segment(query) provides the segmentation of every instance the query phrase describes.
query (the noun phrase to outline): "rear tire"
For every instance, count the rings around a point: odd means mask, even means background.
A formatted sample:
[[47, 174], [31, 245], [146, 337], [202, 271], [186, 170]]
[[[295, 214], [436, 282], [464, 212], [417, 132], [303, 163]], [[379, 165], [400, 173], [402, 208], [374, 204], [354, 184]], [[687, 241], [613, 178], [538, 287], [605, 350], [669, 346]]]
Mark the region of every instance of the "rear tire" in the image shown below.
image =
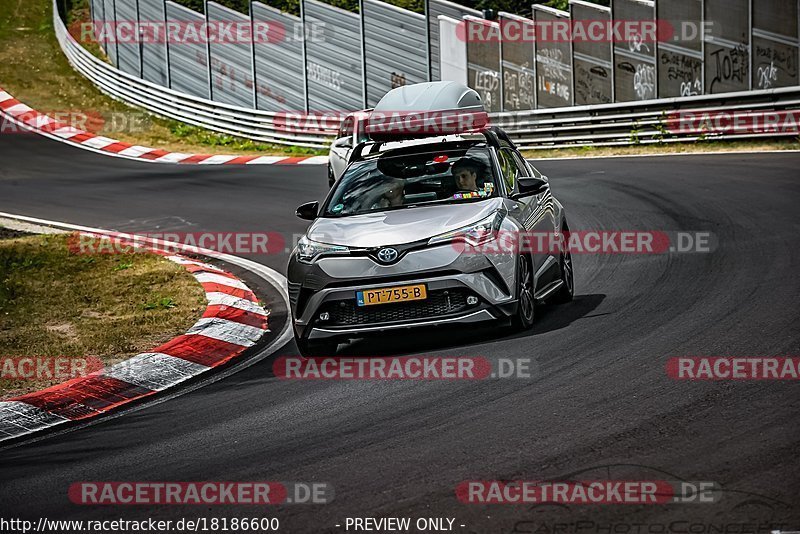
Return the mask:
[[520, 254], [517, 259], [517, 310], [515, 314], [512, 318], [512, 325], [515, 330], [528, 330], [533, 324], [535, 316], [535, 301], [533, 285], [533, 271], [530, 258], [523, 254]]

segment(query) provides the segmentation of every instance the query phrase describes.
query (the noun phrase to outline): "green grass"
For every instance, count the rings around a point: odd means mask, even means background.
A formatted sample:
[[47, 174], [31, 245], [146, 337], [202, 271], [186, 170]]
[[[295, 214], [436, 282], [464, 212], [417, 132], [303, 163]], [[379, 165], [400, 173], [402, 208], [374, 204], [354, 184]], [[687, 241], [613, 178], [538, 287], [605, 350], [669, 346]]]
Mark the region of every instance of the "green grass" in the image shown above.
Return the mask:
[[[100, 92], [94, 85], [71, 68], [57, 43], [52, 26], [51, 2], [47, 0], [0, 0], [0, 86], [24, 103], [43, 113], [78, 113], [106, 117], [105, 123], [93, 132], [126, 142], [171, 151], [190, 153], [299, 156], [326, 154], [324, 150], [256, 142], [185, 125], [175, 121], [150, 116], [143, 127], [119, 132], [108, 119], [112, 114], [139, 115], [141, 111], [114, 100]], [[75, 3], [68, 19], [69, 27], [89, 20], [88, 0], [80, 0]], [[88, 48], [96, 55], [103, 57], [98, 46], [89, 44]], [[80, 35], [76, 29], [73, 35]]]
[[544, 158], [570, 158], [629, 155], [685, 154], [703, 152], [730, 152], [753, 151], [790, 150], [800, 150], [800, 137], [786, 140], [750, 141], [703, 141], [680, 143], [660, 143], [613, 147], [593, 147], [589, 146], [570, 148], [527, 150], [523, 151], [524, 156], [531, 159]]
[[[59, 47], [53, 33], [49, 0], [0, 0], [0, 86], [35, 109], [45, 112], [87, 112], [107, 117], [114, 113], [140, 113], [134, 109], [104, 95], [70, 67]], [[175, 121], [152, 117], [146, 121], [146, 127], [140, 130], [123, 132], [109, 131], [109, 120], [96, 132], [127, 142], [172, 151], [191, 153], [302, 156], [327, 154], [325, 150], [263, 143], [214, 132]], [[698, 151], [799, 149], [797, 140], [784, 141], [720, 142], [707, 141], [688, 143], [605, 148], [576, 148], [528, 151], [528, 157], [579, 157], [583, 155], [613, 155], [693, 152]], [[88, 0], [76, 0], [68, 21], [72, 25], [89, 20]], [[99, 56], [103, 56], [96, 45], [88, 45], [89, 50]], [[631, 141], [638, 141], [638, 132], [632, 132]]]
[[[110, 364], [149, 350], [185, 332], [202, 314], [206, 306], [205, 295], [199, 283], [182, 267], [152, 253], [79, 255], [68, 248], [70, 236], [64, 234], [20, 236], [3, 231], [0, 240], [0, 358], [25, 356], [38, 357], [98, 358]], [[0, 398], [16, 395], [52, 385], [59, 381], [16, 381], [1, 379]]]

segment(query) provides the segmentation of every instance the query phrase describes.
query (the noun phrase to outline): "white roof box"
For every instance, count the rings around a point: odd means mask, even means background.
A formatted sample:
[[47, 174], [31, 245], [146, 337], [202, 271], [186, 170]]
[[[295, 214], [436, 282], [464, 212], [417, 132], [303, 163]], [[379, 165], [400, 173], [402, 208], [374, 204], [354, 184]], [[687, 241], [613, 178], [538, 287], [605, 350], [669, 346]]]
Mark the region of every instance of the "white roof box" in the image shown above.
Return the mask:
[[391, 90], [378, 102], [373, 111], [389, 111], [393, 112], [408, 111], [439, 111], [446, 110], [485, 111], [479, 95], [476, 91], [458, 82], [452, 81], [436, 81], [403, 86]]
[[488, 117], [478, 92], [460, 83], [452, 81], [440, 81], [415, 84], [396, 88], [388, 92], [379, 102], [371, 113], [365, 130], [373, 140], [382, 141], [456, 134], [478, 131], [488, 125]]

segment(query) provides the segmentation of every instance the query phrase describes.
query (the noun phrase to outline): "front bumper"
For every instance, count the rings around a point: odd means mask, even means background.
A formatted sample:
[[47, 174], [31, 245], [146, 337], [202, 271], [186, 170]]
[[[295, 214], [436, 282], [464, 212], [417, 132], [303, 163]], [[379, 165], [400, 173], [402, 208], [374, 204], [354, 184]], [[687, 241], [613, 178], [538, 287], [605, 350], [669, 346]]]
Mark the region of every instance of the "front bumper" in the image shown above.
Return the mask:
[[[410, 328], [474, 323], [505, 318], [514, 313], [516, 304], [511, 289], [513, 285], [513, 260], [509, 263], [502, 258], [460, 253], [447, 245], [411, 252], [394, 265], [383, 266], [366, 257], [335, 257], [325, 258], [310, 265], [297, 262], [293, 257], [289, 267], [289, 289], [294, 328], [297, 336], [312, 340], [361, 337], [377, 333], [404, 330]], [[427, 285], [427, 300], [360, 307], [356, 305], [356, 292], [368, 288], [389, 287], [421, 283]]]
[[482, 309], [455, 317], [434, 319], [394, 324], [352, 327], [339, 327], [325, 328], [318, 326], [309, 328], [308, 340], [316, 340], [366, 336], [370, 335], [422, 327], [432, 327], [459, 324], [468, 324], [496, 320], [497, 318], [488, 310]]

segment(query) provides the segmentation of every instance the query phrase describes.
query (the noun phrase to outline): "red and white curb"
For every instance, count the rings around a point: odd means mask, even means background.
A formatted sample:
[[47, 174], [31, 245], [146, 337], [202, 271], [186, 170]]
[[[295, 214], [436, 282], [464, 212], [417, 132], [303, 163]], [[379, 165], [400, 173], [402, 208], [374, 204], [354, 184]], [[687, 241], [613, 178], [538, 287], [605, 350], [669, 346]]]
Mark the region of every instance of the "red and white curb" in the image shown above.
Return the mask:
[[203, 286], [208, 303], [205, 313], [185, 334], [155, 348], [150, 352], [140, 354], [101, 371], [38, 391], [0, 402], [0, 441], [18, 437], [60, 424], [94, 417], [120, 406], [174, 386], [227, 362], [258, 342], [268, 330], [268, 312], [259, 303], [254, 293], [237, 277], [212, 265], [177, 255], [165, 257], [187, 269]]
[[[107, 155], [143, 161], [162, 163], [195, 164], [209, 165], [214, 164], [245, 164], [310, 165], [327, 164], [328, 156], [287, 157], [283, 156], [252, 156], [193, 154], [170, 152], [164, 150], [130, 144], [81, 130], [60, 122], [25, 105], [0, 87], [0, 117], [5, 116], [13, 123], [29, 131], [85, 149]], [[9, 128], [5, 122], [0, 119], [0, 135]]]

